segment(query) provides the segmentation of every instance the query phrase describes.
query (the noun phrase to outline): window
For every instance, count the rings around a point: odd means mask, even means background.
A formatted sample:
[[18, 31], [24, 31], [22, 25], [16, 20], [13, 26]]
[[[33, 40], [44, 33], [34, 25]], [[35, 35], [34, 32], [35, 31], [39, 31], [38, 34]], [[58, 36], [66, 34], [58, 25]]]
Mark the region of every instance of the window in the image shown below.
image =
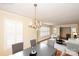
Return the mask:
[[6, 45], [7, 48], [10, 48], [12, 45], [13, 44], [21, 42], [23, 42], [23, 24], [21, 22], [12, 20], [5, 20], [4, 23], [4, 38]]
[[48, 27], [44, 27], [44, 26], [40, 28], [40, 36], [41, 38], [46, 36], [50, 35], [50, 28]]

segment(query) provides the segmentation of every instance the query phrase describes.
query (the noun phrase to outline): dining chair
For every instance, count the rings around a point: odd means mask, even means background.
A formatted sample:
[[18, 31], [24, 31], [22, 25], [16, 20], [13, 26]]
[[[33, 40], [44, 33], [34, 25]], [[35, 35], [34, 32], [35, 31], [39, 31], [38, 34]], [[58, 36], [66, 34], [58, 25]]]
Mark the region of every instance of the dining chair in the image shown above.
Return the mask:
[[36, 39], [32, 39], [34, 40], [30, 40], [31, 47], [34, 47], [36, 44]]
[[67, 48], [65, 53], [71, 56], [78, 56], [78, 53]]
[[57, 49], [56, 48], [55, 56], [61, 56], [62, 52], [63, 51], [61, 51]]
[[47, 45], [49, 45], [53, 47], [54, 47], [55, 40], [48, 40], [47, 43]]
[[58, 56], [63, 56], [66, 51], [66, 46], [65, 45], [61, 45], [55, 42], [54, 47], [56, 50], [56, 51], [55, 55]]
[[67, 49], [63, 51], [58, 50], [60, 51], [56, 51], [56, 56], [78, 56], [78, 53], [74, 51], [72, 51], [68, 49]]
[[23, 50], [23, 42], [19, 43], [17, 43], [12, 45], [12, 54], [19, 52]]

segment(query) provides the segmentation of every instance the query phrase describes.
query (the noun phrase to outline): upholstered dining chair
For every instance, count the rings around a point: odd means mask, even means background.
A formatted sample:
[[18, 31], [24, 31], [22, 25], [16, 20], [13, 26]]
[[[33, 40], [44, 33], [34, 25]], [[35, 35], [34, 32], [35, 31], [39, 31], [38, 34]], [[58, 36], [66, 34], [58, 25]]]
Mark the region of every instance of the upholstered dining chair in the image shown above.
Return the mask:
[[65, 51], [61, 51], [57, 49], [56, 50], [55, 56], [78, 56], [78, 53], [74, 51], [72, 51], [68, 49], [64, 50]]
[[19, 52], [23, 50], [23, 42], [19, 43], [17, 43], [12, 45], [12, 54]]
[[34, 39], [32, 40], [30, 40], [31, 47], [34, 47], [36, 44], [36, 40]]
[[49, 45], [53, 47], [54, 47], [55, 40], [48, 40], [47, 43], [47, 45]]
[[67, 48], [66, 51], [66, 55], [63, 56], [66, 56], [68, 55], [73, 56], [78, 56], [78, 53], [74, 51]]

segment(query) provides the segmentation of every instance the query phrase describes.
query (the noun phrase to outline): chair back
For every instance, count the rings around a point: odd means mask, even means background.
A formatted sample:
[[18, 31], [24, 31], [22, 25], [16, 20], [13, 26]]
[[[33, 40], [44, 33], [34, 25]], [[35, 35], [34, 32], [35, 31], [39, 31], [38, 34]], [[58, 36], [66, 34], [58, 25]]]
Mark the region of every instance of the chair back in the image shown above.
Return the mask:
[[12, 52], [13, 54], [23, 50], [23, 42], [19, 43], [17, 43], [12, 45]]
[[48, 40], [47, 43], [49, 45], [53, 47], [54, 47], [55, 40]]
[[34, 47], [36, 44], [36, 40], [34, 39], [32, 40], [30, 40], [31, 47]]

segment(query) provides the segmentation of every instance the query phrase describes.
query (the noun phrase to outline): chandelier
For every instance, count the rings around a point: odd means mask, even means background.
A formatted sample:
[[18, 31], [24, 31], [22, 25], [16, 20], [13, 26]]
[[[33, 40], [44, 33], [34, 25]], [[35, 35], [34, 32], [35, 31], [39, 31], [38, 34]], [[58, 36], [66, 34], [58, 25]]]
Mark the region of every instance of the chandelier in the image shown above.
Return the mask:
[[36, 10], [37, 4], [34, 4], [35, 10], [35, 17], [30, 26], [32, 28], [36, 30], [37, 30], [41, 27], [42, 23], [38, 20], [37, 21], [36, 14]]

